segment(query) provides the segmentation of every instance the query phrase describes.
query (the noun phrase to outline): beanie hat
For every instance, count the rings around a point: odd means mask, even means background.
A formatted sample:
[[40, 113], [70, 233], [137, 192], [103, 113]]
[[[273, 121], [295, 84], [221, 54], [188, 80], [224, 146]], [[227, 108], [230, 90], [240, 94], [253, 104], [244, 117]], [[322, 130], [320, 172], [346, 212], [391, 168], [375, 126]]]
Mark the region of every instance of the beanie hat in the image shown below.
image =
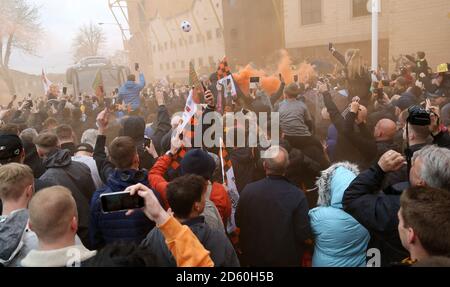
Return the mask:
[[180, 175], [182, 176], [188, 174], [193, 174], [201, 176], [207, 180], [210, 180], [216, 167], [214, 160], [207, 152], [200, 149], [194, 149], [186, 153], [180, 164]]

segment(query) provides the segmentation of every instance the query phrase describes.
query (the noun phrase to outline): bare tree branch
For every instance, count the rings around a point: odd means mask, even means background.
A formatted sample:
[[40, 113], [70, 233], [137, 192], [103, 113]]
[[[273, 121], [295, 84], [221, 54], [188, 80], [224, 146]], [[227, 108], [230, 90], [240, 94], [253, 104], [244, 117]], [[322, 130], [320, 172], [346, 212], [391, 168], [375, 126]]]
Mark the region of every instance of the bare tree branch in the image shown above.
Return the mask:
[[0, 18], [2, 22], [0, 26], [0, 78], [5, 81], [11, 94], [14, 94], [14, 86], [13, 79], [10, 74], [9, 66], [10, 58], [14, 51], [20, 50], [28, 54], [34, 54], [42, 38], [43, 29], [40, 20], [40, 14], [39, 7], [31, 3], [27, 0], [10, 0], [6, 1], [1, 1], [0, 10]]
[[73, 41], [74, 59], [78, 61], [85, 57], [94, 56], [98, 56], [101, 50], [106, 42], [106, 38], [104, 33], [102, 29], [92, 23], [88, 24], [90, 25], [85, 25], [80, 28], [76, 36]]

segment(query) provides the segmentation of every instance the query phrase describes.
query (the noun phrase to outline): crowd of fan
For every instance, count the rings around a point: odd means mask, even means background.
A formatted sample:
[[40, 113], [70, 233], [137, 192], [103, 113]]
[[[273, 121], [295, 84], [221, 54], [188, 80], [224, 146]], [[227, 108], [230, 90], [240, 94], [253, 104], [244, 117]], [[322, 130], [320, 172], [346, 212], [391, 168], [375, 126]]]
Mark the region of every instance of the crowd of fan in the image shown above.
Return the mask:
[[[235, 111], [278, 111], [280, 118], [280, 145], [269, 148], [274, 156], [265, 160], [259, 157], [261, 148], [225, 146], [231, 159], [240, 196], [235, 214], [221, 171], [221, 164], [215, 151], [202, 148], [184, 149], [182, 140], [176, 132], [181, 119], [174, 112], [183, 111], [189, 89], [151, 87], [151, 95], [143, 95], [145, 83], [142, 73], [138, 84], [133, 74], [119, 91], [117, 100], [124, 108], [111, 107], [106, 99], [89, 96], [76, 103], [64, 95], [53, 94], [33, 102], [12, 103], [1, 110], [0, 145], [0, 264], [7, 266], [90, 266], [94, 267], [157, 266], [207, 266], [211, 267], [266, 266], [364, 267], [370, 258], [368, 250], [380, 251], [379, 265], [450, 266], [450, 141], [449, 126], [450, 94], [448, 73], [433, 74], [423, 68], [425, 55], [419, 54], [417, 65], [391, 79], [369, 79], [370, 93], [355, 94], [347, 75], [327, 75], [308, 86], [283, 81], [277, 94], [270, 97], [261, 91], [255, 92], [251, 106], [241, 106], [238, 98], [227, 109]], [[109, 213], [102, 212], [100, 195], [128, 191], [145, 199], [143, 210]], [[212, 79], [204, 98], [203, 115], [215, 110], [217, 89]], [[226, 233], [231, 215], [235, 217], [238, 229], [232, 234]], [[238, 132], [246, 127], [236, 126], [230, 132]], [[181, 161], [176, 161], [181, 150], [184, 154]]]

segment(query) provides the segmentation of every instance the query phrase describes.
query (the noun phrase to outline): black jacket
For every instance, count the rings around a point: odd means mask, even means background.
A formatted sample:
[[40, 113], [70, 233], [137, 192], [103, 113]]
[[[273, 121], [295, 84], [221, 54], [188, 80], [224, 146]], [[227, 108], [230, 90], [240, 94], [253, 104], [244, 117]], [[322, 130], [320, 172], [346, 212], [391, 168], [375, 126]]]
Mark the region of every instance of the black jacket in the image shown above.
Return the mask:
[[277, 176], [270, 176], [262, 180], [247, 185], [241, 193], [236, 213], [236, 223], [240, 230], [240, 242], [243, 254], [241, 265], [246, 266], [300, 266], [302, 260], [305, 240], [311, 238], [311, 232], [308, 214], [308, 202], [303, 192], [283, 177]]
[[[205, 222], [204, 217], [196, 217], [198, 218], [191, 219], [183, 223], [183, 224], [188, 226], [196, 236], [204, 247], [209, 251], [215, 267], [239, 267], [240, 265], [235, 251], [226, 235], [217, 230], [212, 230]], [[155, 257], [156, 263], [155, 261], [156, 266], [163, 267], [177, 267], [176, 262], [172, 254], [168, 248], [163, 235], [159, 229], [154, 228], [142, 242], [142, 246], [148, 248]]]
[[344, 210], [351, 215], [370, 232], [371, 236], [370, 248], [378, 248], [381, 252], [382, 266], [388, 266], [393, 262], [398, 262], [408, 257], [408, 254], [402, 246], [398, 233], [398, 219], [397, 214], [400, 207], [400, 198], [401, 192], [389, 187], [383, 191], [380, 191], [385, 174], [380, 167], [376, 164], [369, 169], [361, 173], [351, 184], [344, 193], [343, 202]]
[[29, 166], [33, 171], [34, 177], [38, 178], [45, 172], [45, 168], [43, 164], [41, 159], [37, 153], [36, 146], [32, 143], [23, 141], [23, 145], [24, 143], [25, 155], [24, 164]]
[[89, 220], [89, 202], [95, 190], [95, 186], [91, 176], [90, 169], [84, 163], [75, 162], [71, 160], [70, 152], [66, 150], [55, 150], [49, 154], [47, 158], [43, 161], [46, 171], [40, 178], [40, 179], [53, 185], [60, 185], [69, 189], [74, 197], [77, 207], [79, 223], [78, 234], [81, 240], [85, 246], [89, 246], [88, 232]]
[[236, 181], [236, 185], [239, 193], [245, 188], [245, 186], [253, 181], [257, 162], [257, 159], [253, 153], [253, 149], [246, 147], [242, 148], [233, 149], [230, 154], [230, 158], [233, 166]]
[[376, 143], [373, 137], [368, 130], [367, 126], [364, 124], [358, 125], [359, 132], [355, 131], [355, 122], [356, 114], [349, 112], [345, 118], [341, 114], [331, 97], [330, 93], [327, 92], [323, 94], [325, 104], [333, 124], [334, 124], [338, 132], [338, 138], [335, 153], [335, 162], [347, 161], [358, 164], [361, 169], [369, 168], [371, 162], [375, 159], [377, 151]]
[[162, 139], [171, 129], [171, 120], [166, 106], [164, 105], [163, 105], [158, 107], [157, 112], [157, 119], [156, 123], [152, 126], [154, 129], [154, 133], [151, 137], [152, 140], [154, 144], [156, 151], [160, 154], [162, 153], [162, 149], [161, 145]]

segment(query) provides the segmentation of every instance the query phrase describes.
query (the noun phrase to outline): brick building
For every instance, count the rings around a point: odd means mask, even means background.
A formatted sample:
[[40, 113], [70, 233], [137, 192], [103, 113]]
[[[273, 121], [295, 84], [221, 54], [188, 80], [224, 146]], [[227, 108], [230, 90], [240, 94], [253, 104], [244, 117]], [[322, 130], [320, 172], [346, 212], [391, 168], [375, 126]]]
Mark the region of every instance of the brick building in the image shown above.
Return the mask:
[[[328, 51], [328, 42], [336, 43], [337, 48], [343, 51], [350, 48], [359, 48], [363, 57], [367, 64], [371, 65], [371, 15], [367, 10], [367, 0], [336, 0], [332, 1], [318, 0], [284, 0], [285, 32], [286, 46], [298, 60], [309, 58], [330, 58]], [[425, 50], [430, 65], [435, 69], [439, 63], [450, 61], [450, 0], [381, 0], [382, 11], [380, 15], [379, 24], [380, 49], [379, 62], [385, 68], [393, 70], [394, 64], [392, 57], [397, 57], [401, 54], [410, 54]]]

